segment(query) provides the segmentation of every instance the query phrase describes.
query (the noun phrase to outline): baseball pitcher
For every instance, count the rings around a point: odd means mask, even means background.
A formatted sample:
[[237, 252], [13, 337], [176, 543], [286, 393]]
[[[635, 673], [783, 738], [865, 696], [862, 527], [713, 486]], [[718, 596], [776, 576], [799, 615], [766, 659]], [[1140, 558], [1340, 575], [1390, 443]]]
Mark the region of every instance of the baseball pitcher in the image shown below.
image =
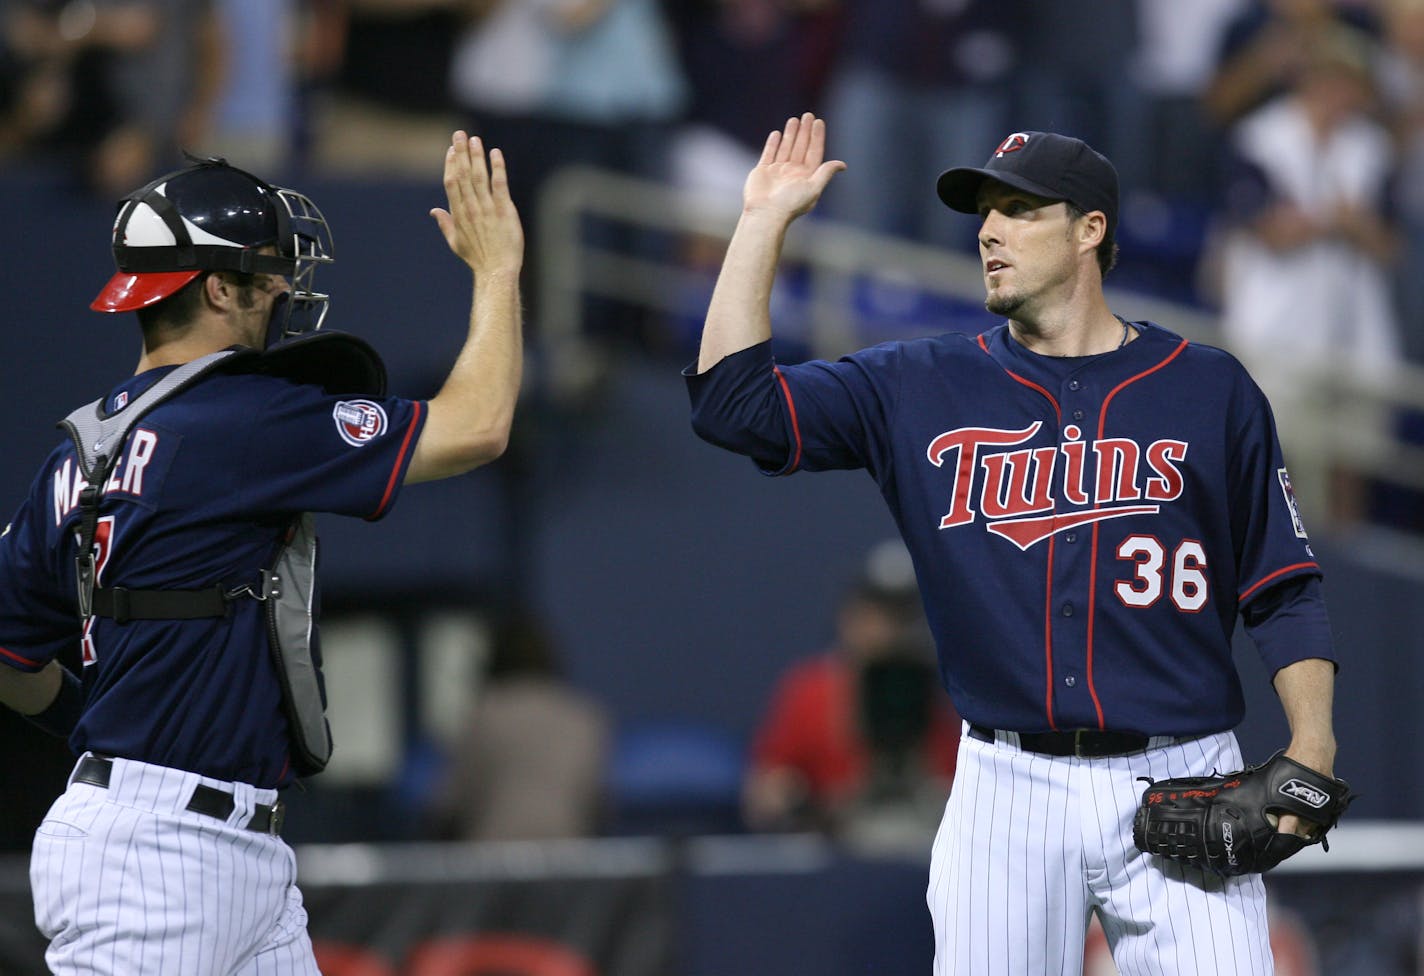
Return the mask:
[[[1111, 162], [1078, 140], [1054, 133], [1014, 132], [993, 149], [985, 166], [953, 168], [938, 179], [938, 197], [952, 210], [976, 215], [987, 308], [1002, 321], [979, 336], [953, 334], [882, 344], [827, 363], [779, 364], [772, 358], [769, 297], [785, 229], [813, 206], [843, 162], [824, 159], [825, 125], [809, 113], [771, 134], [744, 187], [744, 206], [708, 310], [698, 363], [686, 371], [695, 432], [715, 444], [751, 457], [766, 475], [862, 467], [876, 480], [912, 554], [944, 684], [965, 723], [954, 785], [933, 849], [927, 897], [935, 931], [937, 976], [1080, 974], [1089, 913], [1098, 913], [1123, 974], [1269, 974], [1272, 970], [1261, 871], [1323, 834], [1344, 807], [1349, 791], [1333, 777], [1332, 693], [1336, 662], [1320, 587], [1321, 572], [1297, 511], [1269, 405], [1232, 356], [1110, 311], [1101, 283], [1115, 261], [1119, 182]], [[1233, 732], [1245, 709], [1229, 641], [1241, 617], [1272, 674], [1292, 732], [1282, 756], [1265, 769], [1246, 770]]]

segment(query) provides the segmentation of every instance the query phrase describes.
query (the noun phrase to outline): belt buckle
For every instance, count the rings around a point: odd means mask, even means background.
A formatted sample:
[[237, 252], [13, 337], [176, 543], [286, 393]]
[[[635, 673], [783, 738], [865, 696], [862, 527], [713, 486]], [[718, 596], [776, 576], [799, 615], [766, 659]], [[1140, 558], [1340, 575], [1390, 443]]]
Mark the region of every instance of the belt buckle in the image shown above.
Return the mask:
[[285, 815], [285, 805], [282, 799], [278, 798], [273, 803], [269, 817], [267, 833], [275, 837], [280, 835], [284, 823]]
[[1087, 730], [1077, 728], [1074, 732], [1074, 754], [1075, 758], [1087, 758], [1083, 752], [1083, 736]]

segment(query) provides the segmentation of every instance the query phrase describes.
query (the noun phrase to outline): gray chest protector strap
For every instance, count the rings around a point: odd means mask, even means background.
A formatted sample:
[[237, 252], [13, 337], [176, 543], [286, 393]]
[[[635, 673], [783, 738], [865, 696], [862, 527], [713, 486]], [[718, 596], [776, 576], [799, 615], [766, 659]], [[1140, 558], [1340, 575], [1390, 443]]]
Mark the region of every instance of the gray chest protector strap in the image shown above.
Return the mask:
[[151, 409], [194, 383], [234, 355], [243, 355], [235, 350], [222, 350], [183, 364], [159, 380], [124, 409], [107, 416], [103, 397], [75, 410], [59, 423], [75, 444], [80, 472], [86, 483], [79, 496], [80, 519], [76, 569], [78, 614], [83, 620], [94, 614], [113, 617], [121, 622], [131, 619], [192, 619], [226, 614], [226, 605], [221, 588], [195, 591], [131, 591], [120, 588], [108, 589], [97, 588], [94, 543], [102, 490], [123, 450], [129, 431]]
[[104, 616], [121, 623], [138, 619], [194, 619], [226, 616], [230, 601], [251, 596], [264, 602], [269, 638], [289, 725], [294, 769], [301, 775], [311, 775], [325, 768], [332, 751], [318, 665], [313, 653], [316, 547], [313, 519], [306, 513], [291, 523], [270, 569], [261, 570], [260, 594], [249, 585], [228, 591], [219, 585], [199, 590], [135, 590], [119, 587], [97, 588], [94, 544], [101, 494], [132, 427], [152, 408], [193, 384], [214, 369], [233, 367], [315, 381], [331, 392], [383, 392], [385, 371], [374, 351], [353, 337], [327, 332], [257, 354], [251, 350], [222, 350], [178, 367], [118, 413], [106, 417], [102, 398], [73, 412], [60, 425], [76, 444], [81, 471], [87, 483], [80, 493], [79, 547], [76, 562], [79, 617]]

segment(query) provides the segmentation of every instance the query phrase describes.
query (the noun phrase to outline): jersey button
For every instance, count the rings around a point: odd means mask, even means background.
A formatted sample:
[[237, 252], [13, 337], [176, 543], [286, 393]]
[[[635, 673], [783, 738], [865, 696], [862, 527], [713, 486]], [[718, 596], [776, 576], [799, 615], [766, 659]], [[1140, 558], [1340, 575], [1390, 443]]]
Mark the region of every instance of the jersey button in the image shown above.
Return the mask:
[[1080, 381], [1076, 379], [1072, 379], [1068, 385], [1069, 389], [1075, 391], [1080, 390], [1082, 385]]
[[1064, 678], [1064, 682], [1067, 687], [1074, 687], [1076, 684], [1076, 676], [1070, 675]]
[[1076, 542], [1076, 533], [1070, 532], [1065, 534], [1064, 539], [1065, 542], [1071, 544]]
[[1073, 418], [1076, 420], [1082, 420], [1085, 414], [1082, 409], [1075, 409], [1072, 414]]
[[1070, 601], [1063, 604], [1061, 611], [1063, 616], [1070, 617], [1074, 615], [1074, 606]]

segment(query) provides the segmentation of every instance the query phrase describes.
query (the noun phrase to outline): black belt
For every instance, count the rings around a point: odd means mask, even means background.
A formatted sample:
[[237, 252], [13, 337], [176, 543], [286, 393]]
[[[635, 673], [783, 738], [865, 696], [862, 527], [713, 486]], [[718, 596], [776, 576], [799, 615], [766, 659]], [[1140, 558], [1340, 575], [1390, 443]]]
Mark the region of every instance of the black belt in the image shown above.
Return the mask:
[[[231, 793], [202, 784], [197, 784], [185, 810], [210, 816], [226, 822], [235, 809], [235, 800]], [[109, 785], [112, 768], [112, 759], [89, 755], [81, 759], [73, 777], [75, 781], [107, 789]], [[285, 809], [282, 800], [271, 805], [257, 804], [245, 828], [279, 837], [283, 825]]]
[[[1073, 756], [1081, 758], [1098, 758], [1129, 754], [1146, 750], [1150, 740], [1148, 736], [1136, 733], [1080, 729], [1056, 732], [1032, 733], [1018, 733], [1020, 747], [1024, 750], [1056, 756]], [[969, 736], [982, 741], [993, 742], [996, 737], [994, 730], [982, 726], [970, 724]]]

